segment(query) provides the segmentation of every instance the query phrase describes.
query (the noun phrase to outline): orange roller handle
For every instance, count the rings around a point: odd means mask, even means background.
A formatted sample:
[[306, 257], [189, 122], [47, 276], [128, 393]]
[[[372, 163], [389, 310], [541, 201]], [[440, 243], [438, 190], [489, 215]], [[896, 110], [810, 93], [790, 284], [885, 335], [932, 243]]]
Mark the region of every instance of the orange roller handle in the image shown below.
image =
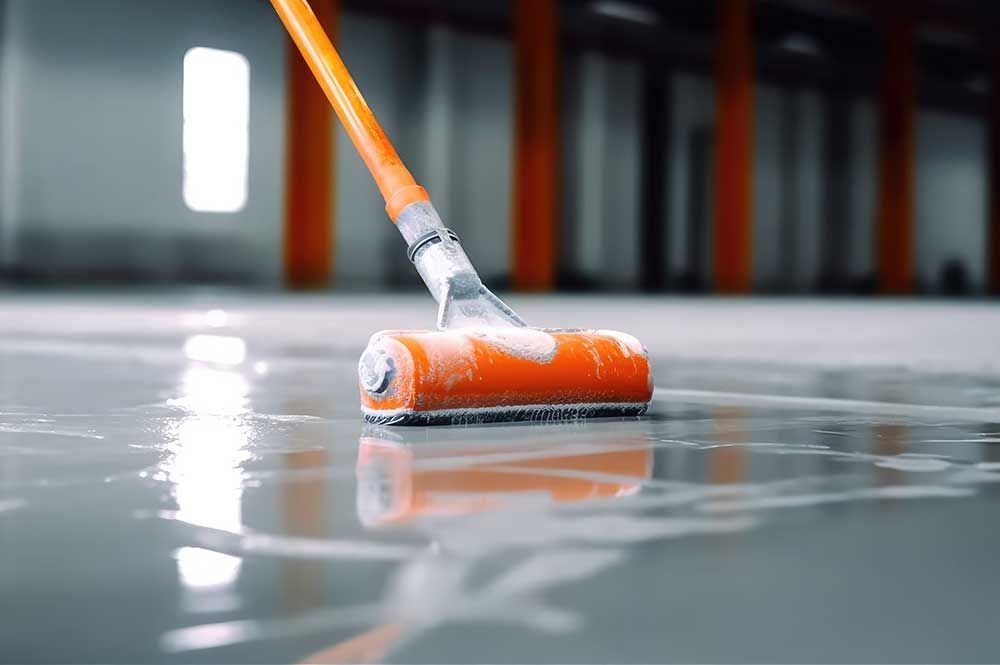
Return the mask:
[[358, 89], [349, 72], [306, 0], [270, 0], [272, 4], [330, 102], [346, 131], [374, 178], [386, 202], [386, 211], [394, 222], [401, 211], [411, 203], [430, 200], [427, 192], [418, 185], [402, 161]]

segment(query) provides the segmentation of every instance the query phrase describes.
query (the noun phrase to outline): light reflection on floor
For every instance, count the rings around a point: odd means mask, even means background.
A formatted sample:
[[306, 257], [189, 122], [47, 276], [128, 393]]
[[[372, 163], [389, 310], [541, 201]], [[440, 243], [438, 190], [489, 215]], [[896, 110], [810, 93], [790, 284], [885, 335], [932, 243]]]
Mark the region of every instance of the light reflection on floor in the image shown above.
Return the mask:
[[450, 662], [875, 661], [988, 661], [1000, 646], [994, 618], [1000, 534], [993, 527], [1000, 497], [1000, 378], [987, 374], [926, 374], [897, 367], [714, 363], [654, 352], [659, 390], [649, 418], [549, 425], [393, 429], [364, 426], [356, 415], [355, 350], [337, 345], [344, 316], [335, 303], [278, 301], [281, 326], [239, 297], [201, 303], [196, 297], [95, 305], [88, 316], [59, 298], [41, 299], [25, 316], [0, 318], [0, 661]]
[[[177, 506], [176, 519], [191, 524], [214, 529], [238, 532], [242, 526], [243, 465], [251, 459], [249, 426], [237, 419], [248, 407], [249, 382], [239, 371], [195, 364], [184, 370], [180, 382], [179, 397], [167, 402], [187, 412], [181, 419], [171, 421], [165, 434], [165, 456], [155, 477], [172, 487], [173, 498]], [[198, 607], [206, 591], [223, 594], [233, 587], [238, 579], [242, 562], [240, 557], [197, 547], [180, 547], [175, 552], [180, 583], [193, 598], [187, 607]], [[222, 366], [238, 364], [243, 360], [243, 342], [237, 338], [220, 338], [205, 344], [192, 344], [193, 340], [210, 338], [214, 336], [201, 335], [188, 338], [184, 346], [186, 358]], [[207, 351], [214, 351], [221, 362], [216, 362]]]

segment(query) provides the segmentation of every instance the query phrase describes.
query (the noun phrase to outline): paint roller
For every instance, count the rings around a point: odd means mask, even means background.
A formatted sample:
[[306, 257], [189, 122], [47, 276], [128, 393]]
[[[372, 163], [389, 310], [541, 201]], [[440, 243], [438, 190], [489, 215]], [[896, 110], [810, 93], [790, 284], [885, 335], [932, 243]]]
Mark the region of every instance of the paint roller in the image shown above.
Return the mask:
[[371, 111], [306, 0], [270, 0], [381, 190], [388, 214], [407, 243], [407, 254], [438, 304], [437, 331], [405, 330], [383, 331], [373, 335], [358, 364], [362, 411], [367, 421], [380, 424], [446, 424], [522, 420], [561, 420], [591, 417], [638, 416], [646, 412], [652, 395], [652, 377], [646, 350], [632, 335], [608, 330], [532, 328], [484, 285], [454, 232], [443, 225], [425, 189], [416, 183]]

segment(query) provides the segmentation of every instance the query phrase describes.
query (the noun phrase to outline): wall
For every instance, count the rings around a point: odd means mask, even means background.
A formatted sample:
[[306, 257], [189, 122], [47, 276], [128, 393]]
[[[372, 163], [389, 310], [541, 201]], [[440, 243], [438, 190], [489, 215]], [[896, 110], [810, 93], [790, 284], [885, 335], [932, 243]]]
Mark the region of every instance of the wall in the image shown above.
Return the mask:
[[19, 32], [11, 29], [10, 15], [12, 0], [0, 0], [0, 271], [8, 271], [14, 259], [14, 226], [16, 218], [16, 203], [17, 197], [15, 164], [12, 157], [18, 150], [16, 146], [17, 135], [16, 130], [17, 107], [15, 91], [17, 84], [19, 45]]
[[681, 286], [688, 277], [698, 277], [707, 285], [711, 272], [710, 256], [712, 213], [710, 192], [714, 169], [711, 161], [702, 162], [696, 152], [701, 144], [708, 141], [708, 158], [713, 153], [711, 141], [715, 119], [713, 82], [706, 77], [679, 73], [672, 77], [672, 96], [674, 104], [668, 173], [670, 178], [668, 219], [670, 223], [668, 237], [670, 273]]
[[916, 203], [915, 236], [916, 278], [928, 289], [938, 291], [942, 288], [942, 275], [948, 261], [957, 261], [964, 267], [969, 287], [978, 291], [985, 287], [987, 228], [986, 127], [980, 119], [926, 111], [918, 114], [916, 128]]
[[[334, 193], [335, 217], [334, 259], [335, 285], [347, 287], [370, 287], [384, 285], [394, 267], [399, 270], [408, 268], [405, 252], [397, 233], [385, 214], [383, 202], [376, 186], [352, 144], [338, 123]], [[402, 131], [407, 127], [399, 100], [405, 93], [407, 63], [413, 63], [418, 46], [403, 26], [363, 17], [342, 16], [337, 42], [344, 60], [354, 76], [367, 101], [405, 161], [412, 166], [415, 152], [411, 133]], [[379, 44], [379, 48], [370, 48], [371, 44]]]
[[[72, 0], [8, 0], [6, 18], [5, 69], [8, 76], [4, 110], [7, 126], [4, 161], [10, 160], [5, 201], [7, 233], [15, 249], [14, 268], [25, 275], [98, 275], [167, 279], [181, 276], [247, 280], [272, 280], [277, 276], [281, 237], [273, 222], [280, 214], [284, 118], [284, 39], [267, 4], [227, 0], [206, 3], [196, 0], [150, 3], [116, 0], [82, 3]], [[238, 51], [250, 58], [251, 86], [249, 201], [244, 211], [233, 214], [207, 214], [188, 211], [181, 197], [181, 66], [185, 51], [198, 45]]]
[[567, 54], [564, 70], [562, 117], [566, 127], [563, 136], [562, 228], [567, 232], [562, 239], [562, 271], [580, 285], [595, 285], [615, 289], [636, 288], [640, 271], [639, 232], [639, 65], [631, 60], [615, 59], [593, 52]]
[[[473, 262], [487, 283], [494, 284], [509, 279], [510, 249], [511, 191], [513, 184], [513, 50], [509, 42], [498, 38], [452, 33], [447, 56], [452, 64], [444, 67], [451, 72], [452, 81], [446, 105], [452, 107], [450, 114], [452, 129], [450, 135], [440, 142], [432, 132], [427, 135], [438, 150], [447, 148], [447, 158], [436, 168], [427, 168], [428, 182], [433, 186], [436, 174], [445, 169], [450, 169], [447, 206], [447, 222], [460, 236]], [[426, 98], [441, 104], [432, 91]], [[432, 122], [433, 112], [427, 112], [428, 120]]]
[[[875, 111], [873, 101], [866, 99], [852, 99], [848, 104], [847, 135], [839, 139], [849, 144], [845, 168], [848, 185], [846, 195], [849, 200], [845, 209], [848, 216], [841, 221], [848, 227], [846, 247], [848, 253], [843, 259], [849, 281], [856, 283], [871, 278], [875, 270], [874, 246], [877, 187], [877, 164]], [[838, 137], [830, 137], [832, 141]]]
[[793, 88], [781, 89], [760, 84], [756, 89], [753, 191], [753, 272], [755, 289], [769, 291], [805, 291], [814, 287], [818, 279], [822, 193], [822, 132], [825, 110], [818, 93], [812, 90]]
[[[509, 272], [509, 238], [512, 132], [512, 51], [509, 43], [497, 38], [459, 33], [443, 26], [425, 27], [348, 14], [343, 17], [338, 42], [344, 58], [363, 93], [416, 179], [428, 189], [445, 223], [459, 234], [468, 253], [487, 282], [505, 281]], [[388, 219], [376, 187], [345, 133], [338, 131], [337, 150], [335, 270], [337, 284], [349, 286], [419, 285], [419, 280], [406, 257], [404, 243]]]

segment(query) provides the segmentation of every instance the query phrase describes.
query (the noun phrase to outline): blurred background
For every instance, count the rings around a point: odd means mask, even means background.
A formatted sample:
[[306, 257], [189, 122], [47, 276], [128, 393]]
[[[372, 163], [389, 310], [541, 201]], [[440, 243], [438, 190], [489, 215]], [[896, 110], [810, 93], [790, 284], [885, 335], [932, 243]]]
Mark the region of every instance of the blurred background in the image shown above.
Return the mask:
[[[1000, 290], [1000, 52], [996, 44], [1000, 7], [992, 0], [924, 0], [894, 3], [871, 0], [311, 0], [360, 86], [402, 156], [491, 286], [523, 290], [980, 295]], [[370, 291], [420, 286], [374, 185], [266, 0], [0, 0], [0, 283], [12, 286], [211, 284]]]

